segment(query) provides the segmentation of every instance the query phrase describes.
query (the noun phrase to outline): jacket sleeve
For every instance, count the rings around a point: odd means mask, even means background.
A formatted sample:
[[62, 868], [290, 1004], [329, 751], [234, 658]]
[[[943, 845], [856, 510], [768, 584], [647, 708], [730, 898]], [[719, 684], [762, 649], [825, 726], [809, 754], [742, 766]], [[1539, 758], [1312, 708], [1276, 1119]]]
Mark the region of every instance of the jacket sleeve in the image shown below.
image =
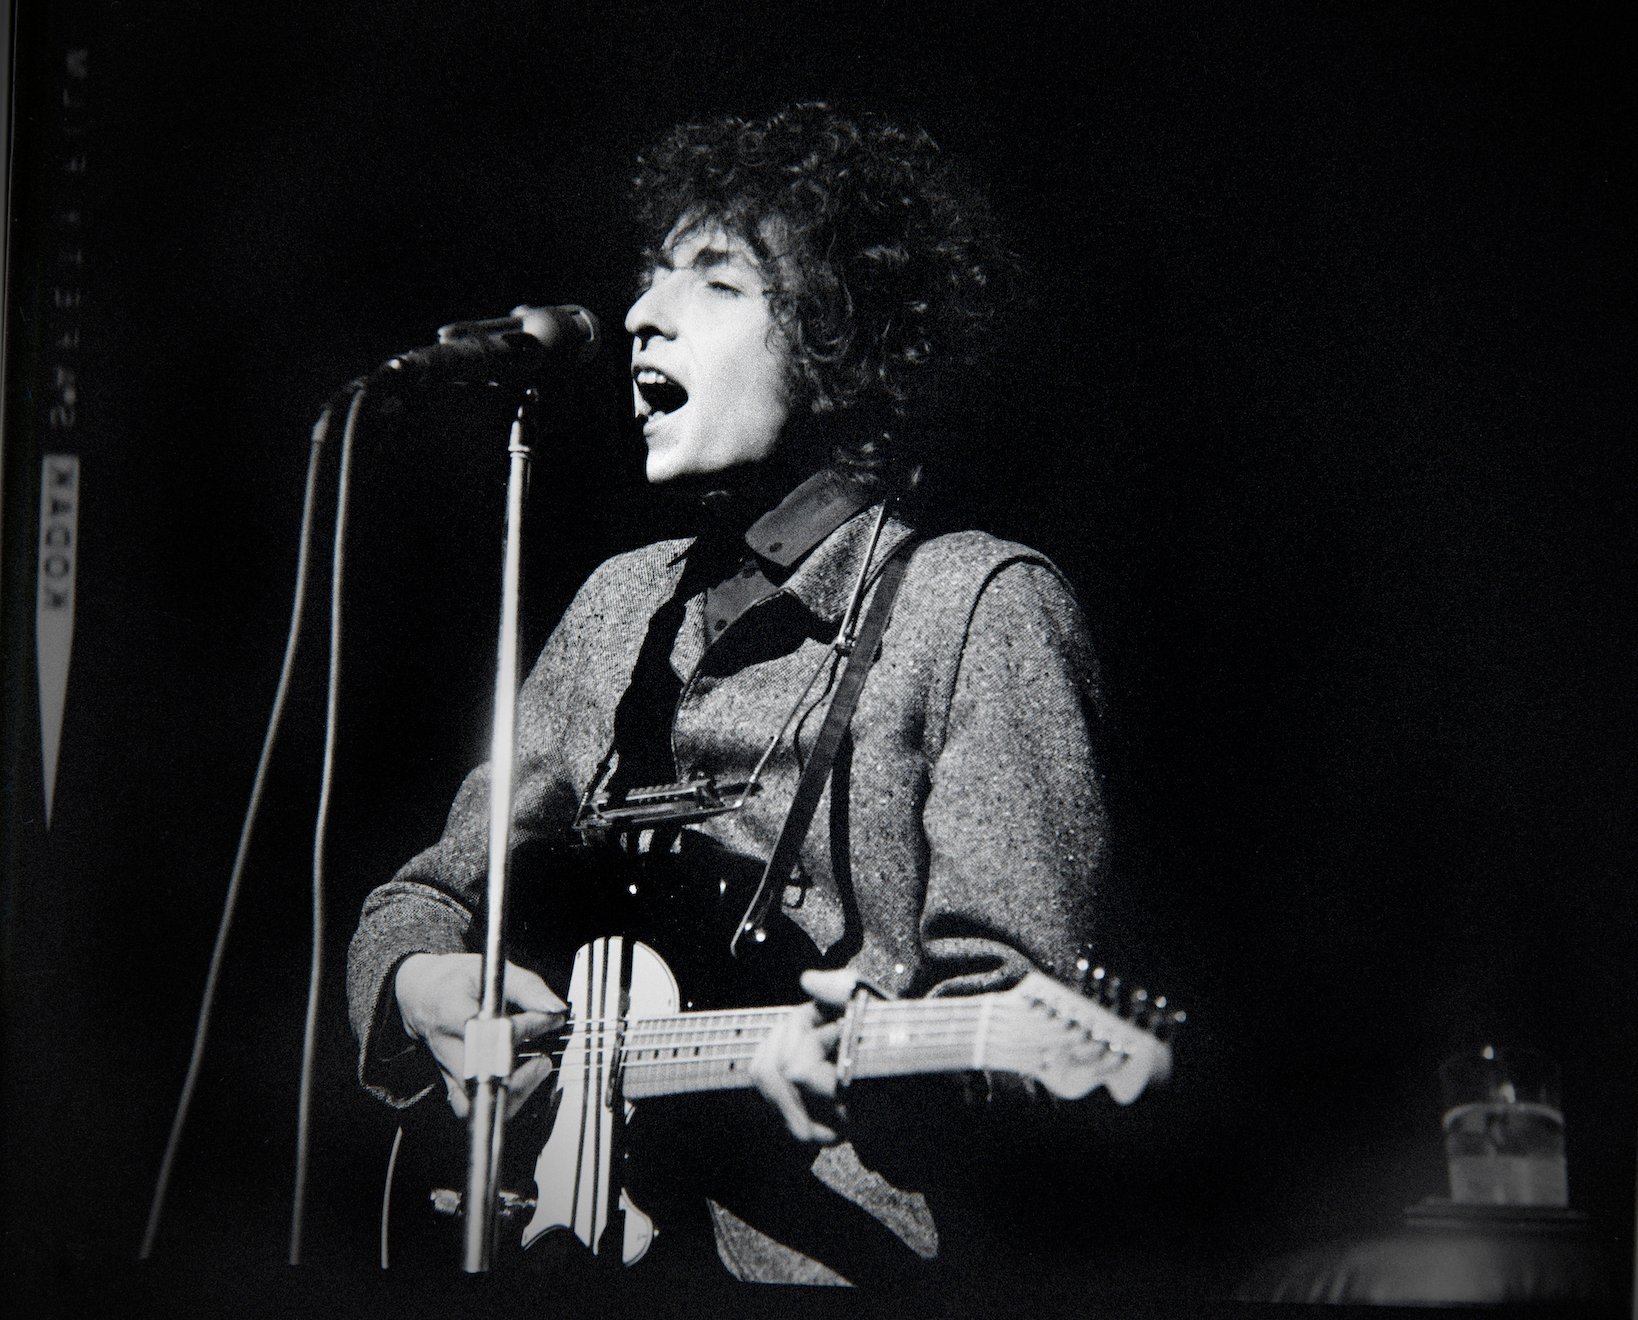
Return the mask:
[[944, 692], [943, 730], [922, 815], [929, 861], [919, 929], [924, 957], [921, 994], [974, 993], [1003, 988], [1034, 967], [1062, 980], [1073, 979], [1076, 960], [1091, 936], [1095, 897], [1107, 863], [1108, 840], [1097, 754], [1099, 703], [1095, 662], [1082, 612], [1068, 586], [1046, 560], [1015, 557], [992, 570], [975, 597]]
[[[896, 985], [884, 975], [877, 986], [907, 996], [946, 996], [1004, 991], [1032, 969], [1073, 983], [1076, 961], [1093, 934], [1096, 900], [1108, 861], [1107, 829], [1097, 754], [1100, 704], [1095, 663], [1085, 621], [1072, 592], [1048, 561], [1027, 552], [992, 556], [977, 586], [947, 593], [951, 605], [916, 619], [940, 659], [925, 696], [929, 786], [921, 804], [922, 884], [914, 906], [917, 966]], [[999, 1198], [1009, 1159], [1026, 1157], [1060, 1139], [1052, 1109], [1035, 1106], [1036, 1090], [1023, 1081], [1000, 1074], [902, 1080], [875, 1105], [850, 1105], [850, 1136], [865, 1161], [893, 1182], [939, 1195], [940, 1234], [1005, 1215]]]
[[[359, 1044], [359, 1078], [366, 1088], [392, 1105], [404, 1107], [423, 1097], [438, 1080], [429, 1056], [407, 1035], [398, 1016], [392, 985], [398, 966], [412, 954], [462, 952], [479, 947], [481, 932], [472, 931], [487, 877], [490, 774], [486, 764], [468, 774], [450, 810], [442, 837], [367, 896], [347, 957], [349, 1013]], [[564, 753], [568, 720], [583, 707], [584, 670], [567, 662], [577, 643], [584, 589], [551, 636], [518, 695], [518, 754], [514, 778], [513, 848], [562, 833], [572, 821], [579, 789], [571, 783]]]

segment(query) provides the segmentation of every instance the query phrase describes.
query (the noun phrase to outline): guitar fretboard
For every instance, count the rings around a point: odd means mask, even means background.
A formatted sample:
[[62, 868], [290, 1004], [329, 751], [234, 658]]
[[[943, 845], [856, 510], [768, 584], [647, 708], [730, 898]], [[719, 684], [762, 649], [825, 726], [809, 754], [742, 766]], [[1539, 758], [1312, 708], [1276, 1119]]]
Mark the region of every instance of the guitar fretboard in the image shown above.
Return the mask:
[[[1066, 1032], [1082, 1068], [1105, 1059], [1114, 1068], [1126, 1057], [1118, 1044], [1097, 1035], [1082, 1024], [1044, 1018], [1025, 1004], [1007, 996], [975, 996], [958, 999], [869, 1002], [856, 1016], [851, 1046], [852, 1072], [857, 1078], [984, 1070], [1034, 1075], [1045, 1066], [1052, 1052], [1064, 1049]], [[750, 1067], [757, 1049], [790, 1009], [777, 1007], [687, 1013], [627, 1020], [618, 1040], [612, 1023], [590, 1022], [573, 1024], [563, 1066], [598, 1068], [607, 1052], [620, 1049], [624, 1095], [630, 1100], [753, 1086]]]

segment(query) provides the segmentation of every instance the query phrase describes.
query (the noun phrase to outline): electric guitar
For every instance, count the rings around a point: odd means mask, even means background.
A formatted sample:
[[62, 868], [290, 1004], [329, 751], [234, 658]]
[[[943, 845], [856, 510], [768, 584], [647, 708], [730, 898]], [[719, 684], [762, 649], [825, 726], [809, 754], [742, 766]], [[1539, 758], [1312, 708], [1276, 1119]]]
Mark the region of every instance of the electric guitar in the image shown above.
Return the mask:
[[[499, 1224], [504, 1226], [529, 1213], [520, 1241], [525, 1248], [552, 1234], [568, 1234], [604, 1263], [634, 1264], [646, 1253], [657, 1229], [623, 1186], [623, 1130], [636, 1102], [662, 1097], [752, 1087], [750, 1065], [758, 1046], [791, 1009], [783, 1006], [682, 1012], [678, 983], [663, 959], [649, 945], [617, 935], [593, 940], [577, 951], [568, 982], [569, 1019], [556, 1039], [546, 1139], [534, 1166], [534, 1196], [502, 1192]], [[1118, 980], [1087, 968], [1083, 995], [1035, 972], [1005, 992], [931, 999], [884, 1000], [857, 993], [843, 1014], [837, 1055], [838, 1081], [958, 1072], [1007, 1073], [1034, 1080], [1055, 1097], [1077, 1100], [1102, 1086], [1118, 1104], [1127, 1105], [1171, 1070], [1171, 1049], [1165, 1038], [1182, 1016], [1138, 991], [1123, 995]], [[447, 1215], [461, 1212], [458, 1192], [434, 1191], [434, 1207]], [[507, 1134], [509, 1144], [523, 1139], [514, 1121]]]

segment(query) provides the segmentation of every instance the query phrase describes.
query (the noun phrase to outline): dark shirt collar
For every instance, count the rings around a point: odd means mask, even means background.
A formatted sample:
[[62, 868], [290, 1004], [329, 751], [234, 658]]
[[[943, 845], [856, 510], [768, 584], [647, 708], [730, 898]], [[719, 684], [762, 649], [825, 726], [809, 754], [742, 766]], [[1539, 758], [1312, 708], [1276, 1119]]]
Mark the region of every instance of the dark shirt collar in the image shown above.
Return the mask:
[[803, 481], [773, 508], [752, 523], [743, 538], [752, 553], [777, 569], [786, 572], [840, 526], [877, 501], [879, 492], [832, 467], [824, 467]]
[[[817, 618], [835, 623], [840, 621], [852, 596], [865, 555], [869, 549], [879, 510], [852, 515], [799, 563], [782, 584], [781, 591], [799, 601]], [[910, 526], [889, 514], [871, 562], [876, 570], [914, 532]]]
[[[740, 535], [732, 530], [733, 497], [698, 504], [711, 523], [672, 563], [687, 563], [677, 589], [685, 596], [704, 595], [702, 627], [709, 643], [751, 605], [776, 592], [793, 598], [818, 619], [836, 622], [845, 613], [875, 521], [875, 513], [866, 514], [881, 498], [880, 492], [830, 467], [809, 475]], [[904, 522], [890, 516], [874, 559], [879, 564], [912, 531]]]

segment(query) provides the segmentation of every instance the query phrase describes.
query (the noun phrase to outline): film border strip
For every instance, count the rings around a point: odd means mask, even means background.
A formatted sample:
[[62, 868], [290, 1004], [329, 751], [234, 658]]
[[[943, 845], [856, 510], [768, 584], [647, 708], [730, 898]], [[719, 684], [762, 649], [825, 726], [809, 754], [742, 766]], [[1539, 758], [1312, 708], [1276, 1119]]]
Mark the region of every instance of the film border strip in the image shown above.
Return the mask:
[[45, 825], [50, 828], [61, 745], [74, 632], [80, 485], [79, 447], [83, 312], [86, 294], [85, 206], [89, 155], [86, 141], [89, 125], [89, 48], [71, 44], [63, 50], [52, 158], [51, 231], [46, 241], [52, 257], [48, 275], [49, 299], [42, 299], [46, 315], [40, 363], [48, 442], [40, 457], [40, 500], [36, 619], [36, 649]]

